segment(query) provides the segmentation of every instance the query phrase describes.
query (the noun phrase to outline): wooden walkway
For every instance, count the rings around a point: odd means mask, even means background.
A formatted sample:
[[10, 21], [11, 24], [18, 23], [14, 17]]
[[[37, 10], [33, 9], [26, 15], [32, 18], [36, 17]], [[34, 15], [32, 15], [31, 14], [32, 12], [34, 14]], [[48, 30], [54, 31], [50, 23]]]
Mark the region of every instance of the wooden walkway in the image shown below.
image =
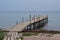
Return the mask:
[[[17, 33], [20, 32], [24, 30], [25, 28], [26, 30], [26, 26], [27, 28], [30, 27], [30, 31], [32, 26], [31, 26], [32, 24], [34, 28], [33, 29], [36, 27], [39, 25], [38, 24], [42, 23], [41, 24], [41, 26], [43, 22], [43, 26], [45, 22], [48, 18], [48, 16], [35, 17], [33, 18], [35, 19], [31, 18], [31, 14], [29, 18], [31, 19], [28, 21], [23, 22], [25, 21], [21, 22], [23, 23], [18, 24], [18, 21], [16, 25], [10, 28], [5, 30], [7, 33], [7, 35], [5, 35], [4, 40], [16, 40], [16, 38], [22, 39], [20, 37], [23, 35]], [[36, 24], [37, 26], [35, 26]], [[40, 28], [41, 27], [39, 27], [39, 28]], [[36, 29], [37, 29], [38, 28], [36, 28]]]
[[18, 24], [11, 28], [6, 30], [7, 31], [16, 31], [16, 32], [24, 30], [27, 26], [28, 25], [30, 25], [31, 24], [42, 20], [48, 18], [48, 16], [44, 16], [40, 17], [36, 17], [35, 19], [30, 19], [32, 20], [28, 21]]

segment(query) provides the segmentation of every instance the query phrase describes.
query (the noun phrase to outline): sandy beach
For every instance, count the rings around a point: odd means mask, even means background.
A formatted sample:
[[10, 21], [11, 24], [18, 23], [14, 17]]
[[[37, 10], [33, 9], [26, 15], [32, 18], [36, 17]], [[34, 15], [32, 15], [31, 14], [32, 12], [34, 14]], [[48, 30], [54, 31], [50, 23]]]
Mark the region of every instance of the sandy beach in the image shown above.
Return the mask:
[[22, 37], [25, 39], [23, 40], [60, 40], [60, 34], [53, 34], [55, 35], [47, 34], [40, 34], [42, 33], [38, 34], [38, 36], [26, 36]]

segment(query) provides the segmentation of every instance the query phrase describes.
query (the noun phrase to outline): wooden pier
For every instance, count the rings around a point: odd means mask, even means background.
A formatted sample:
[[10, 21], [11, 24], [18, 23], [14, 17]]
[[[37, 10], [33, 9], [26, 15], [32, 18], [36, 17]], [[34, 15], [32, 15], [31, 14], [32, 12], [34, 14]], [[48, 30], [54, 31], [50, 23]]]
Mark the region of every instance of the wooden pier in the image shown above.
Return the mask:
[[[12, 28], [5, 30], [8, 31], [16, 31], [17, 32], [25, 30], [34, 30], [38, 28], [41, 28], [42, 25], [43, 27], [44, 23], [45, 25], [47, 21], [48, 23], [48, 16], [43, 16], [41, 17], [37, 16], [39, 17], [34, 17], [34, 18], [33, 20], [30, 14], [29, 17], [29, 21], [24, 22], [23, 20], [22, 23], [18, 24], [18, 21], [17, 24], [13, 27]], [[24, 18], [21, 19], [24, 20]]]
[[22, 19], [22, 23], [18, 23], [18, 22], [17, 20], [16, 25], [11, 28], [5, 30], [6, 33], [7, 31], [7, 34], [4, 38], [4, 40], [16, 40], [17, 37], [19, 40], [22, 40], [20, 39], [21, 35], [20, 37], [21, 34], [18, 34], [18, 32], [29, 31], [30, 33], [30, 31], [38, 29], [45, 25], [48, 21], [48, 16], [40, 16], [42, 17], [38, 16], [36, 18], [35, 14], [33, 18], [32, 19], [31, 15], [29, 15], [29, 20], [25, 21], [24, 20], [23, 16]]

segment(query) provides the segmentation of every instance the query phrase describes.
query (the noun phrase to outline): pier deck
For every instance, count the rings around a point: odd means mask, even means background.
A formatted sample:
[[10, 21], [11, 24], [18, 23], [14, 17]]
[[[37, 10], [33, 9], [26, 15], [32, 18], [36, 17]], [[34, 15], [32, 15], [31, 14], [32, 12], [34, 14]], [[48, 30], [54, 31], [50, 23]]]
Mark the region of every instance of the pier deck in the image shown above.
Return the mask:
[[42, 16], [44, 17], [40, 17], [33, 19], [32, 18], [30, 23], [30, 21], [28, 21], [18, 24], [11, 28], [6, 30], [7, 31], [21, 31], [25, 29], [28, 25], [38, 22], [44, 20], [48, 18], [48, 16]]

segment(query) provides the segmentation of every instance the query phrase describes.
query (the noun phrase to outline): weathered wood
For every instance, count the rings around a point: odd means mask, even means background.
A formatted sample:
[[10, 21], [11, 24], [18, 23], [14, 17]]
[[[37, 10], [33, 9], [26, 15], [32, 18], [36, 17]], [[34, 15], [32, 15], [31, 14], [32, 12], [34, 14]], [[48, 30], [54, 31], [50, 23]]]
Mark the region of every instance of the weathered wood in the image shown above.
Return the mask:
[[[17, 22], [17, 25], [16, 25], [12, 28], [5, 30], [8, 31], [18, 31], [18, 32], [23, 30], [29, 25], [33, 24], [35, 30], [36, 26], [35, 28], [36, 24], [36, 23], [40, 24], [38, 23], [44, 20], [48, 19], [48, 17], [46, 16], [42, 17], [44, 18], [40, 17], [40, 20], [37, 20], [37, 18], [33, 19], [32, 21], [31, 16], [32, 15], [29, 15], [29, 19], [31, 20], [24, 22], [23, 22], [19, 24]], [[35, 23], [34, 21], [35, 19]], [[31, 27], [30, 28], [31, 30]]]

